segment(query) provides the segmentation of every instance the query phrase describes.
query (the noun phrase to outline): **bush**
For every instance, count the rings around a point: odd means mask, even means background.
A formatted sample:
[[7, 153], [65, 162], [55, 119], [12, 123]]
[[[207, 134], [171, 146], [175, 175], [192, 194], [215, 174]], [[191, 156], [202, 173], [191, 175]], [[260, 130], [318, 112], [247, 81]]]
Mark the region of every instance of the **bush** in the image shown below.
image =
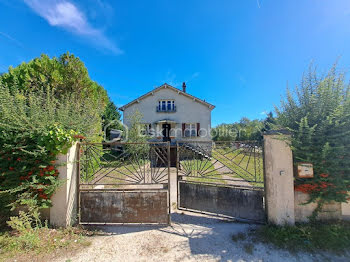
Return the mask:
[[[76, 139], [77, 132], [68, 128], [70, 127], [82, 132], [89, 130], [87, 124], [90, 119], [86, 114], [80, 114], [81, 120], [76, 115], [80, 112], [85, 112], [84, 108], [78, 109], [76, 104], [70, 106], [65, 101], [61, 102], [56, 98], [51, 95], [51, 90], [44, 90], [35, 92], [14, 90], [11, 93], [8, 88], [0, 86], [0, 178], [0, 207], [3, 213], [8, 213], [11, 207], [14, 208], [19, 205], [26, 205], [26, 202], [34, 199], [40, 207], [48, 207], [50, 204], [50, 198], [59, 184], [57, 179], [58, 173], [55, 162], [56, 158], [59, 153], [65, 153]], [[75, 121], [76, 118], [80, 120], [70, 125], [69, 121]], [[6, 219], [6, 214], [2, 219]]]
[[345, 202], [349, 199], [348, 194], [350, 187], [350, 91], [350, 86], [344, 82], [345, 75], [338, 72], [335, 66], [326, 75], [320, 77], [311, 66], [308, 73], [304, 76], [300, 86], [295, 88], [294, 93], [288, 90], [286, 99], [281, 102], [280, 108], [276, 108], [277, 114], [277, 121], [279, 125], [288, 129], [292, 134], [291, 145], [294, 157], [296, 162], [311, 162], [314, 167], [314, 178], [310, 179], [295, 178], [296, 190], [302, 191], [311, 195], [310, 201], [314, 201], [318, 200], [319, 206], [326, 202], [332, 201]]
[[50, 58], [45, 55], [22, 64], [15, 68], [10, 67], [8, 72], [0, 75], [0, 208], [1, 212], [0, 219], [7, 219], [11, 207], [14, 208], [19, 205], [25, 205], [30, 201], [36, 201], [38, 207], [50, 207], [50, 198], [59, 184], [57, 166], [55, 162], [58, 154], [65, 153], [74, 141], [85, 137], [89, 140], [95, 142], [102, 141], [102, 117], [104, 113], [104, 121], [119, 118], [115, 106], [111, 105], [106, 109], [107, 104], [109, 100], [106, 91], [99, 85], [90, 79], [86, 68], [80, 59], [66, 52], [58, 58]]

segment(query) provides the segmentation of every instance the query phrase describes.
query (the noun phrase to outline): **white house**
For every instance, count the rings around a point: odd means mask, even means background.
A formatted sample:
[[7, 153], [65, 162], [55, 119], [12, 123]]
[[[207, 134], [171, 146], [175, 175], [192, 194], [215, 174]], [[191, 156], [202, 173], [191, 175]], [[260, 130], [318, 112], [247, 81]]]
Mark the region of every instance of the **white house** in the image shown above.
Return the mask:
[[191, 95], [186, 92], [186, 85], [184, 82], [181, 90], [165, 83], [125, 105], [120, 108], [123, 112], [123, 121], [126, 126], [130, 127], [130, 116], [138, 111], [143, 115], [142, 122], [145, 127], [147, 133], [152, 136], [152, 141], [169, 141], [173, 142], [181, 140], [209, 141], [211, 140], [210, 132], [211, 128], [211, 112], [215, 106], [203, 100]]

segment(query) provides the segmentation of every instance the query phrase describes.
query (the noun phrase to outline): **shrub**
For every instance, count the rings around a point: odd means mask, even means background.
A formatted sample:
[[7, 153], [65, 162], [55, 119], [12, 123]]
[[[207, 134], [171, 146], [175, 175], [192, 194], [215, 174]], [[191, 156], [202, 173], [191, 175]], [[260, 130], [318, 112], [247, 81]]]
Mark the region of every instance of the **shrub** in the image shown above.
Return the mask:
[[311, 194], [310, 201], [320, 200], [318, 211], [323, 203], [331, 201], [344, 202], [348, 200], [348, 192], [350, 189], [350, 118], [350, 89], [348, 84], [344, 82], [345, 75], [338, 72], [335, 66], [326, 75], [320, 77], [311, 66], [309, 72], [303, 78], [300, 86], [295, 88], [294, 93], [288, 90], [286, 99], [281, 102], [280, 108], [276, 108], [277, 114], [277, 121], [279, 125], [290, 130], [292, 134], [291, 145], [294, 157], [296, 162], [309, 162], [313, 163], [315, 176], [311, 180], [310, 178], [304, 179], [296, 177], [295, 182], [296, 190]]
[[[36, 92], [13, 90], [11, 93], [8, 88], [0, 86], [0, 177], [0, 207], [4, 213], [9, 212], [10, 208], [20, 205], [25, 205], [27, 201], [36, 200], [39, 207], [48, 207], [50, 204], [50, 198], [59, 184], [57, 179], [58, 173], [55, 161], [59, 153], [65, 153], [76, 139], [77, 132], [69, 128], [69, 122], [76, 119], [77, 110], [77, 105], [70, 106], [66, 102], [61, 103], [58, 99], [50, 95], [50, 90], [44, 90]], [[80, 120], [70, 126], [79, 131], [84, 131], [88, 130], [82, 120]], [[89, 122], [89, 118], [85, 117], [85, 122]], [[80, 112], [84, 111], [83, 107]], [[87, 116], [83, 114], [79, 116]]]

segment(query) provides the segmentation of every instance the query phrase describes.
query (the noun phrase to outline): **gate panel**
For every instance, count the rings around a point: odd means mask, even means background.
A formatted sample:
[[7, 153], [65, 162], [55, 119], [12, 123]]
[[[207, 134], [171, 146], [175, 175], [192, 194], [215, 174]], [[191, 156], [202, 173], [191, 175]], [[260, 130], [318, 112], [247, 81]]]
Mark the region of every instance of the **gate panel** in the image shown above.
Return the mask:
[[168, 208], [168, 195], [166, 190], [162, 191], [118, 191], [120, 190], [110, 191], [96, 190], [98, 191], [80, 191], [80, 197], [81, 201], [80, 220], [80, 224], [87, 224], [92, 223], [96, 224], [101, 223], [105, 224], [112, 223], [150, 223], [165, 224], [169, 223]]
[[177, 171], [179, 184], [178, 185], [178, 208], [213, 213], [243, 219], [247, 219], [261, 222], [265, 221], [264, 194], [264, 177], [263, 150], [261, 141], [238, 141], [218, 142], [184, 141], [177, 143], [178, 157]]
[[79, 195], [79, 223], [84, 224], [121, 224], [136, 223], [147, 224], [151, 223], [162, 224], [170, 223], [170, 201], [169, 192], [170, 188], [169, 184], [170, 162], [170, 144], [167, 142], [151, 143], [153, 142], [127, 143], [116, 142], [112, 143], [85, 143], [81, 145]]
[[258, 221], [265, 221], [265, 214], [263, 202], [264, 192], [260, 190], [247, 189], [243, 189], [224, 186], [219, 186], [199, 184], [188, 182], [181, 182], [180, 180], [179, 185], [180, 194], [179, 201], [180, 206], [186, 209], [190, 209], [228, 216], [230, 217]]

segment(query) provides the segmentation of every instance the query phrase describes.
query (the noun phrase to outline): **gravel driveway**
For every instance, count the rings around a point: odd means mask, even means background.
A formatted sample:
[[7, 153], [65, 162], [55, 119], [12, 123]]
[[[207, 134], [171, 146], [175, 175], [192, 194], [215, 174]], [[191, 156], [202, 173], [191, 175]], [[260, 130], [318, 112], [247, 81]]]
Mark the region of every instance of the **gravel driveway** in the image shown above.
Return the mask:
[[[253, 225], [230, 222], [206, 216], [186, 212], [172, 214], [172, 225], [167, 227], [133, 226], [106, 226], [97, 228], [102, 230], [107, 233], [100, 236], [95, 236], [91, 238], [92, 243], [89, 247], [76, 254], [72, 257], [62, 257], [55, 261], [70, 261], [74, 262], [79, 261], [83, 262], [92, 261], [187, 261], [304, 261], [323, 261], [327, 258], [319, 255], [315, 256], [308, 254], [291, 255], [289, 252], [278, 250], [263, 244], [256, 244], [248, 239], [236, 242], [232, 242], [232, 235], [241, 232], [245, 232], [257, 226]], [[348, 261], [348, 258], [336, 257], [327, 256], [333, 261]]]

